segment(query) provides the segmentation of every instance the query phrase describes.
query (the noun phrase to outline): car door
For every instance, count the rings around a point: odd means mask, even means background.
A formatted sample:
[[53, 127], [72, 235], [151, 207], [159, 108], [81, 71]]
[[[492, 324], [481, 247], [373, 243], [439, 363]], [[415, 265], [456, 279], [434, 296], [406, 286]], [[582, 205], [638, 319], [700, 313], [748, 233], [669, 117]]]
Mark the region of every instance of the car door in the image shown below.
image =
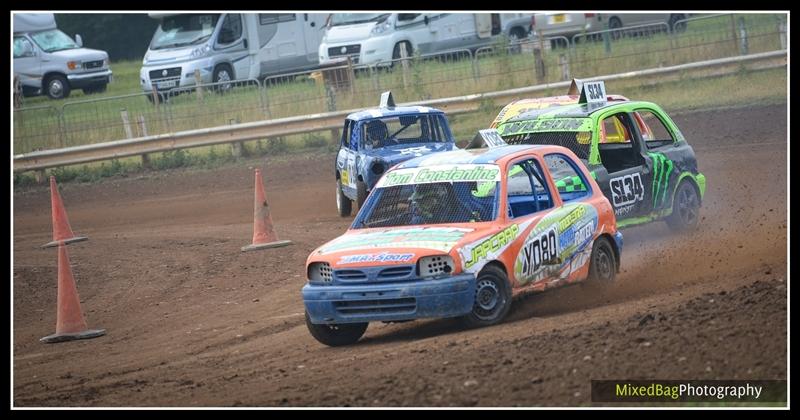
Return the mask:
[[598, 181], [604, 194], [612, 204], [617, 219], [625, 219], [649, 214], [652, 208], [646, 203], [650, 195], [644, 185], [651, 185], [651, 163], [645, 158], [644, 147], [632, 116], [626, 112], [613, 112], [608, 112], [599, 118], [599, 128], [596, 133], [601, 163], [606, 172], [606, 176], [598, 176]]
[[545, 178], [541, 162], [535, 156], [529, 156], [511, 162], [506, 173], [506, 215], [509, 226], [516, 225], [519, 232], [511, 253], [505, 256], [504, 262], [507, 267], [514, 267], [514, 279], [517, 287], [532, 286], [549, 278], [560, 264], [559, 258], [558, 235], [559, 203], [555, 202], [552, 193], [552, 188]]
[[219, 51], [223, 52], [232, 65], [234, 74], [231, 76], [236, 79], [240, 79], [247, 78], [250, 72], [252, 58], [248, 51], [246, 44], [244, 27], [241, 14], [227, 14], [220, 28], [215, 48]]
[[356, 192], [356, 183], [357, 175], [355, 169], [356, 148], [357, 144], [353, 140], [353, 132], [357, 122], [350, 120], [346, 120], [340, 143], [340, 148], [337, 156], [336, 167], [339, 172], [343, 191], [349, 198], [354, 199]]
[[325, 14], [315, 14], [303, 13], [303, 35], [305, 43], [305, 48], [306, 64], [318, 64], [318, 51], [324, 31], [324, 25], [327, 15]]

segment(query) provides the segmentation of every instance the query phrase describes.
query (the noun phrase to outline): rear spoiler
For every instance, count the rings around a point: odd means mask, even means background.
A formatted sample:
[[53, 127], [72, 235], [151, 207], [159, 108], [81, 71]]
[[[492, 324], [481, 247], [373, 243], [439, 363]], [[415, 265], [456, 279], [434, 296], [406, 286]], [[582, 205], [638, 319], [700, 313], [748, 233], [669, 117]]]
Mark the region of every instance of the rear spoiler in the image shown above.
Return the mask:
[[496, 128], [492, 128], [479, 130], [478, 132], [466, 147], [466, 149], [477, 149], [486, 147], [491, 148], [500, 147], [508, 144], [503, 140]]

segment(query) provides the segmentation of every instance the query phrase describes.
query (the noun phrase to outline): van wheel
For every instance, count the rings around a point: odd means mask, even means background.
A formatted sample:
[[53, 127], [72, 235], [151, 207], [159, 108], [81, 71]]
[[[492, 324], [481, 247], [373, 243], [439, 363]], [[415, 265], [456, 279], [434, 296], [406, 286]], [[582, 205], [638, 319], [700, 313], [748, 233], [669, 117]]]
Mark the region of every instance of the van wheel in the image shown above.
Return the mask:
[[501, 322], [510, 310], [512, 298], [510, 285], [506, 275], [500, 268], [493, 266], [486, 266], [479, 274], [476, 280], [476, 285], [475, 298], [472, 311], [461, 318], [463, 323], [469, 328], [483, 327], [497, 324]]
[[350, 216], [352, 209], [352, 201], [343, 193], [341, 184], [341, 180], [337, 180], [337, 188], [336, 197], [337, 209], [340, 217], [346, 217]]
[[525, 30], [519, 27], [516, 27], [511, 30], [509, 34], [510, 48], [510, 53], [517, 54], [521, 52], [521, 44], [527, 36]]
[[306, 324], [309, 331], [314, 338], [321, 343], [333, 347], [354, 344], [362, 337], [368, 326], [368, 323], [336, 324], [313, 324], [311, 321], [307, 311], [306, 310], [305, 315]]
[[401, 46], [399, 45], [404, 44], [406, 45], [406, 49], [407, 57], [410, 58], [413, 56], [413, 50], [411, 44], [408, 42], [404, 41], [396, 44], [394, 48], [392, 57], [393, 61], [401, 58], [400, 50]]
[[214, 70], [212, 79], [214, 83], [221, 83], [214, 87], [217, 92], [224, 93], [229, 92], [232, 88], [232, 83], [224, 83], [227, 82], [231, 82], [233, 79], [233, 72], [231, 68], [228, 64], [222, 64], [217, 66]]
[[671, 31], [681, 33], [686, 30], [687, 24], [685, 21], [681, 22], [677, 22], [686, 18], [683, 14], [672, 14], [669, 19], [668, 24]]
[[52, 99], [60, 99], [67, 98], [70, 93], [70, 88], [66, 78], [60, 75], [51, 75], [45, 83], [45, 91], [48, 97]]
[[622, 35], [622, 31], [620, 30], [623, 26], [621, 20], [617, 17], [611, 17], [608, 21], [608, 29], [611, 30], [610, 34], [613, 40], [619, 39]]
[[699, 216], [700, 200], [696, 189], [688, 182], [684, 181], [676, 188], [673, 200], [673, 207], [672, 214], [666, 218], [667, 225], [675, 231], [688, 231], [693, 230], [697, 227], [699, 220]]
[[361, 210], [366, 199], [368, 195], [368, 194], [365, 183], [361, 181], [357, 181], [357, 202], [359, 210]]

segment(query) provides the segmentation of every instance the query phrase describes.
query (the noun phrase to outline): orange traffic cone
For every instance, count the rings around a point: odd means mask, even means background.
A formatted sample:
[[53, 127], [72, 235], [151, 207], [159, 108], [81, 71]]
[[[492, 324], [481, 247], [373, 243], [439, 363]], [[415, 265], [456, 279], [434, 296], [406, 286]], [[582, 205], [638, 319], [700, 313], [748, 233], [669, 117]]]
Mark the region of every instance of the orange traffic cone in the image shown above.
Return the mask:
[[50, 176], [51, 207], [53, 230], [53, 241], [42, 246], [42, 248], [52, 247], [82, 241], [89, 240], [84, 236], [75, 236], [71, 229], [55, 180], [55, 176]]
[[56, 333], [39, 339], [46, 343], [53, 343], [81, 339], [94, 338], [105, 334], [105, 330], [89, 330], [82, 313], [79, 299], [69, 260], [66, 246], [62, 245], [59, 247], [58, 266], [58, 285]]
[[252, 245], [242, 247], [242, 251], [248, 251], [285, 246], [291, 244], [291, 240], [278, 240], [277, 236], [274, 230], [269, 210], [269, 206], [266, 200], [260, 169], [255, 169], [255, 188], [254, 211], [254, 232]]

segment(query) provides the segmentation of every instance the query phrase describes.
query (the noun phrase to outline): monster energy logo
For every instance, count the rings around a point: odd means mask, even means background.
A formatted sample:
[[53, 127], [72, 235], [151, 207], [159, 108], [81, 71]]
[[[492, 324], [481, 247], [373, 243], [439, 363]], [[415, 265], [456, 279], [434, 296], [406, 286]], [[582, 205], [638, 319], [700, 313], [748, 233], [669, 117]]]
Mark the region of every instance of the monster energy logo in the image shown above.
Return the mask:
[[674, 167], [673, 162], [661, 153], [649, 153], [649, 154], [653, 161], [653, 184], [652, 188], [653, 204], [653, 208], [656, 209], [664, 205], [666, 201], [666, 195], [669, 183], [669, 178]]

